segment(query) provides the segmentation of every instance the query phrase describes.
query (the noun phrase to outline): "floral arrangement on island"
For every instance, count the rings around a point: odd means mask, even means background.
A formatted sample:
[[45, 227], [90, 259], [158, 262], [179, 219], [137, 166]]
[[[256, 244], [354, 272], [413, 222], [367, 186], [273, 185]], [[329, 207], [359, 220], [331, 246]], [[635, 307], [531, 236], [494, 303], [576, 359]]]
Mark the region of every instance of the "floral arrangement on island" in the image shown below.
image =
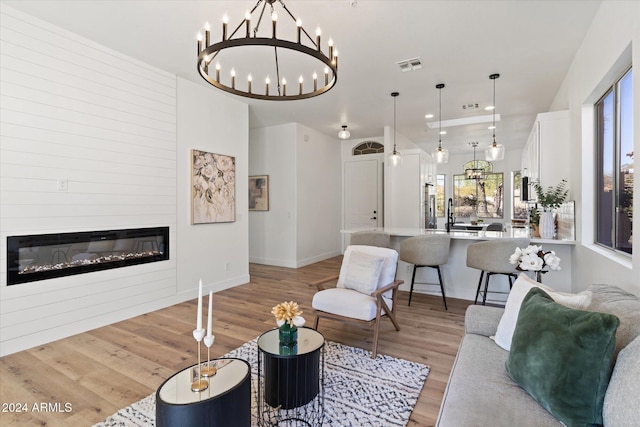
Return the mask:
[[556, 255], [554, 251], [543, 251], [541, 246], [533, 245], [529, 245], [526, 249], [516, 248], [515, 252], [510, 256], [509, 261], [512, 264], [517, 264], [516, 269], [520, 271], [531, 271], [536, 272], [536, 278], [538, 282], [541, 282], [541, 275], [547, 272], [547, 267], [551, 270], [556, 271], [561, 269], [560, 264], [561, 259]]
[[272, 308], [271, 312], [275, 317], [278, 328], [288, 323], [289, 327], [302, 327], [305, 323], [305, 319], [300, 315], [304, 312], [299, 308], [298, 304], [292, 301], [281, 303]]

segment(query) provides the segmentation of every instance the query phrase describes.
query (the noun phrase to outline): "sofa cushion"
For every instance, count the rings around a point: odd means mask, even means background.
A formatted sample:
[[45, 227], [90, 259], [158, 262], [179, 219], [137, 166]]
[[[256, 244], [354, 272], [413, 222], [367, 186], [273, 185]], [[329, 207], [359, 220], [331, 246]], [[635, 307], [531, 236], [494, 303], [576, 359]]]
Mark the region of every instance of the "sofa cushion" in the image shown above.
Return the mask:
[[[561, 423], [535, 401], [521, 388], [508, 377], [504, 365], [509, 353], [498, 346], [486, 336], [471, 334], [466, 334], [461, 342], [442, 402], [436, 426], [441, 427], [515, 426], [520, 427], [561, 427]], [[469, 306], [472, 308], [487, 309], [487, 306]]]
[[566, 306], [579, 309], [587, 308], [591, 301], [591, 292], [587, 291], [577, 294], [569, 294], [555, 291], [550, 288], [530, 279], [525, 273], [521, 273], [515, 282], [509, 294], [505, 307], [505, 311], [498, 325], [495, 337], [495, 341], [499, 346], [508, 351], [510, 350], [511, 342], [521, 304], [524, 298], [532, 287], [538, 287], [543, 289], [557, 302]]
[[603, 423], [602, 410], [605, 394], [611, 373], [615, 343], [615, 333], [620, 321], [615, 315], [571, 309], [558, 304], [542, 289], [532, 288], [523, 300], [512, 341], [511, 350], [505, 366], [510, 377], [521, 386], [539, 403], [567, 426], [584, 426]]
[[604, 424], [608, 427], [625, 427], [635, 425], [640, 421], [640, 407], [638, 404], [638, 396], [640, 396], [640, 337], [635, 339], [632, 343], [626, 346], [618, 355], [605, 397], [603, 411]]
[[595, 311], [614, 314], [620, 319], [620, 325], [616, 333], [616, 345], [615, 354], [625, 347], [637, 337], [640, 336], [640, 298], [621, 289], [615, 286], [599, 284], [595, 284], [587, 288], [593, 293], [592, 301], [587, 309], [591, 311]]

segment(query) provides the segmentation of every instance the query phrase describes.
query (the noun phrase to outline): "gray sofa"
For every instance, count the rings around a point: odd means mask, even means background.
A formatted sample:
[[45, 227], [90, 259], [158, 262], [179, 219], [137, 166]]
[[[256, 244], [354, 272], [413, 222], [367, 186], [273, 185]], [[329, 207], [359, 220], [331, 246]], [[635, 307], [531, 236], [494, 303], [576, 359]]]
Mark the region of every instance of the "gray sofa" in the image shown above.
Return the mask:
[[[436, 425], [442, 427], [487, 426], [499, 426], [538, 427], [563, 425], [532, 398], [508, 376], [504, 366], [509, 354], [488, 337], [495, 335], [504, 308], [472, 305], [467, 310], [465, 320], [466, 333], [459, 348], [443, 399]], [[640, 395], [640, 307], [640, 299], [614, 286], [602, 285], [592, 285], [589, 289], [592, 293], [592, 300], [587, 310], [615, 314], [620, 320], [620, 325], [616, 333], [616, 348], [617, 358], [605, 396], [603, 411], [604, 425], [608, 427], [623, 427], [640, 426], [640, 408], [637, 400]]]

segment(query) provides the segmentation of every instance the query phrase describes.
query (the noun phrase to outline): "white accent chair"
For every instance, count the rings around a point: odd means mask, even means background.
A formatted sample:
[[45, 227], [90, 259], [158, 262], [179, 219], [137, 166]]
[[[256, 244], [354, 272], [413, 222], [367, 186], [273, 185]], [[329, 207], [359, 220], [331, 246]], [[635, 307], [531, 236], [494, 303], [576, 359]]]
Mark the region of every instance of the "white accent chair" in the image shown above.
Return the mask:
[[[312, 299], [312, 306], [315, 312], [315, 322], [314, 327], [317, 331], [320, 317], [338, 320], [374, 323], [374, 334], [372, 352], [372, 358], [376, 358], [381, 316], [388, 316], [397, 331], [401, 330], [395, 318], [395, 303], [398, 287], [404, 281], [395, 279], [398, 258], [398, 254], [394, 249], [361, 245], [351, 245], [346, 249], [339, 275], [326, 278], [313, 283], [319, 289]], [[336, 287], [324, 288], [325, 283], [337, 280]]]

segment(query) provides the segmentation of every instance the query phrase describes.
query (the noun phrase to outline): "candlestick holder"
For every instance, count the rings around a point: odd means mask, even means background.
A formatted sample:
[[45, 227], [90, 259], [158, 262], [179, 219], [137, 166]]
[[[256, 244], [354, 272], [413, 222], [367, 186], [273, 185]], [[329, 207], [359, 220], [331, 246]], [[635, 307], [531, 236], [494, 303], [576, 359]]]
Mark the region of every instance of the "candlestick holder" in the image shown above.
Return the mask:
[[204, 336], [204, 342], [207, 348], [207, 360], [206, 367], [201, 367], [201, 372], [202, 376], [206, 377], [210, 377], [214, 376], [217, 372], [217, 368], [214, 361], [214, 366], [211, 366], [210, 349], [214, 342], [216, 336], [210, 335]]
[[200, 378], [202, 377], [201, 366], [201, 353], [200, 351], [201, 347], [200, 343], [203, 339], [205, 334], [205, 329], [201, 328], [193, 330], [193, 335], [198, 344], [197, 348], [198, 350], [198, 365], [197, 376], [191, 384], [191, 390], [194, 392], [200, 392], [205, 390], [209, 387], [209, 383], [207, 380]]

